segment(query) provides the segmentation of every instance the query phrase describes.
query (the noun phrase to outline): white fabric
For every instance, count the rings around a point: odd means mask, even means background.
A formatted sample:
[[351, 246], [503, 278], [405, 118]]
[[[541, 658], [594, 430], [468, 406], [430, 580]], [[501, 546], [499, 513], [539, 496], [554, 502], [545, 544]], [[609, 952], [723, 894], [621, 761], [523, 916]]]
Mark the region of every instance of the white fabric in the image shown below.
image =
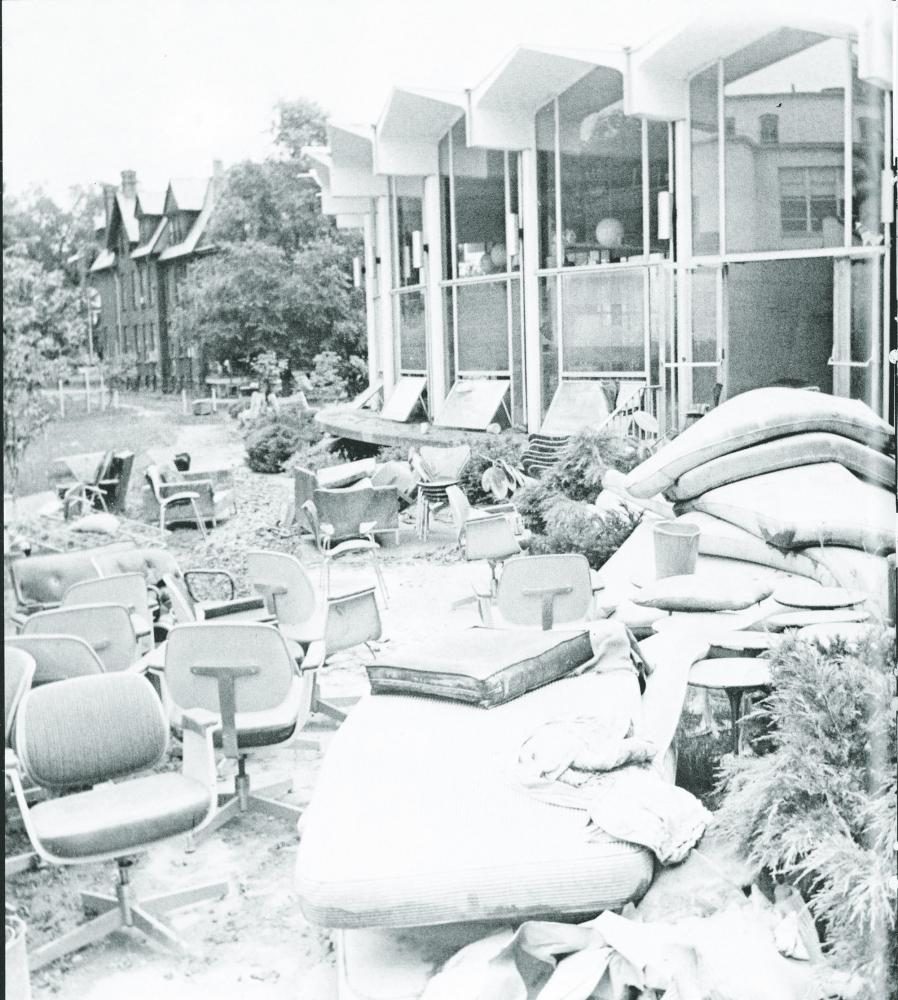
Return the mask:
[[880, 451], [886, 451], [893, 445], [894, 437], [891, 427], [862, 402], [800, 389], [776, 387], [751, 390], [726, 401], [688, 428], [627, 475], [624, 486], [634, 497], [649, 497], [666, 490], [685, 473], [721, 456], [782, 436], [813, 431], [828, 432], [854, 440]]
[[297, 884], [302, 910], [312, 922], [334, 927], [413, 926], [529, 914], [593, 912], [640, 896], [652, 879], [651, 854], [603, 835], [594, 841], [587, 838], [584, 813], [535, 801], [509, 779], [508, 772], [525, 737], [543, 722], [590, 707], [641, 714], [636, 676], [627, 670], [562, 679], [489, 711], [446, 701], [386, 695], [367, 697], [355, 709], [332, 741], [306, 818], [297, 861]]

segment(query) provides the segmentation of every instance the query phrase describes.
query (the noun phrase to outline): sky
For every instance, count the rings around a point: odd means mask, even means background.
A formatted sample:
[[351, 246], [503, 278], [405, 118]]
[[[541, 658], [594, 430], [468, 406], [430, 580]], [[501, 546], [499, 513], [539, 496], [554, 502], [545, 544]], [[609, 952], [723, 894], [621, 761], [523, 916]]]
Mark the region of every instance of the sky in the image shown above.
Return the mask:
[[118, 181], [122, 169], [136, 169], [141, 186], [162, 190], [170, 177], [208, 176], [215, 158], [226, 166], [243, 159], [262, 159], [271, 152], [272, 111], [278, 99], [312, 98], [337, 121], [372, 124], [378, 117], [394, 84], [458, 90], [477, 85], [519, 43], [593, 50], [641, 42], [696, 7], [698, 0], [386, 0], [2, 0], [3, 185], [14, 194], [39, 184], [64, 204], [70, 185]]

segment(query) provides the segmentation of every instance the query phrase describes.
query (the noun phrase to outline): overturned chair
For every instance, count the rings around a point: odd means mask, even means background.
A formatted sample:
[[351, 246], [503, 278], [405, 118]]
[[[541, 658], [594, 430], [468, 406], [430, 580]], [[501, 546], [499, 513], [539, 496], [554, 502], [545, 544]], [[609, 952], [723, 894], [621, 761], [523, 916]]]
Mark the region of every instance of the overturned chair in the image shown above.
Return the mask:
[[114, 859], [119, 873], [114, 894], [81, 893], [84, 910], [98, 916], [29, 954], [30, 969], [38, 969], [123, 927], [135, 927], [159, 943], [182, 950], [178, 934], [161, 919], [166, 912], [200, 901], [225, 896], [229, 885], [220, 882], [138, 900], [129, 881], [133, 856], [162, 841], [201, 829], [215, 811], [215, 768], [212, 732], [215, 720], [202, 713], [183, 713], [184, 755], [182, 772], [141, 774], [161, 764], [167, 750], [168, 727], [158, 698], [146, 678], [124, 674], [72, 678], [29, 691], [22, 701], [16, 718], [16, 745], [22, 768], [37, 784], [59, 795], [29, 807], [18, 768], [6, 768], [30, 840], [39, 857], [51, 865], [91, 864]]

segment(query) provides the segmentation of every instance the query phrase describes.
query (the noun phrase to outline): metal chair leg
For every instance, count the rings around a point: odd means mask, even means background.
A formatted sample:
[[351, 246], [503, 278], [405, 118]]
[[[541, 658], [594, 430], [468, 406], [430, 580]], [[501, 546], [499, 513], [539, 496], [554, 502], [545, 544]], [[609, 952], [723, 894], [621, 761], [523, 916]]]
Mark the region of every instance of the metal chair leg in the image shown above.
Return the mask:
[[374, 570], [383, 596], [384, 604], [385, 609], [389, 607], [388, 592], [377, 555], [376, 550], [372, 549], [371, 551]]
[[195, 499], [191, 498], [190, 502], [193, 510], [197, 525], [205, 541], [208, 538], [207, 531], [204, 520], [201, 515]]

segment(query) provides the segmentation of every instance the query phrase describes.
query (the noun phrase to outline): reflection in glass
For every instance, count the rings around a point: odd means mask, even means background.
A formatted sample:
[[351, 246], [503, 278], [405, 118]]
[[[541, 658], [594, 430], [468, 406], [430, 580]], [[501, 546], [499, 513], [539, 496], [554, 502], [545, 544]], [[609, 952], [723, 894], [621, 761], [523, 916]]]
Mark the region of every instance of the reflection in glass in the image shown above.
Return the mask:
[[873, 85], [859, 79], [856, 44], [852, 44], [852, 179], [853, 195], [852, 240], [854, 245], [880, 245], [884, 241], [881, 218], [881, 174], [884, 164], [884, 107], [883, 92]]
[[558, 385], [558, 340], [557, 317], [557, 276], [539, 277], [539, 311], [541, 354], [541, 378], [542, 386], [541, 417], [545, 416]]
[[844, 99], [847, 68], [845, 41], [783, 28], [724, 60], [725, 95], [724, 106], [726, 120], [734, 122], [726, 137], [726, 251], [735, 252], [802, 249], [844, 245]]
[[563, 276], [563, 372], [568, 373], [583, 373], [644, 371], [643, 269], [615, 271]]
[[728, 338], [726, 380], [728, 397], [752, 388], [773, 384], [814, 386], [825, 392], [832, 392], [832, 369], [828, 364], [833, 347], [833, 259], [811, 258], [731, 264], [728, 273]]
[[850, 262], [851, 290], [850, 360], [864, 366], [850, 368], [850, 397], [862, 400], [872, 407], [876, 406], [877, 383], [879, 374], [877, 354], [881, 349], [873, 303], [880, 297], [874, 294], [873, 281], [881, 276], [882, 263], [881, 259], [855, 259]]
[[458, 359], [459, 373], [486, 372], [507, 372], [509, 368], [506, 282], [482, 282], [457, 286], [458, 344]]
[[598, 67], [565, 92], [559, 99], [560, 180], [562, 213], [562, 240], [565, 266], [616, 262], [643, 255], [643, 240], [641, 152], [642, 120], [624, 115], [622, 78], [620, 72]]
[[425, 372], [427, 367], [426, 360], [426, 320], [424, 292], [399, 293], [398, 297], [400, 360], [399, 358], [400, 370], [404, 372]]
[[556, 221], [556, 188], [555, 137], [555, 105], [552, 101], [536, 115], [537, 183], [539, 234], [539, 267], [548, 268], [557, 266], [555, 241]]
[[512, 362], [511, 370], [512, 384], [511, 394], [512, 400], [512, 416], [514, 424], [521, 425], [526, 424], [526, 417], [524, 403], [525, 396], [524, 381], [524, 359], [523, 334], [521, 318], [521, 282], [517, 280], [509, 281], [509, 295], [511, 306], [511, 340]]
[[718, 118], [718, 68], [715, 64], [690, 80], [690, 96], [692, 213], [693, 254], [719, 254], [719, 186], [720, 182], [718, 160], [719, 139]]
[[658, 239], [658, 196], [660, 192], [668, 191], [670, 187], [669, 164], [669, 147], [668, 142], [670, 125], [662, 122], [648, 121], [647, 125], [648, 135], [649, 183], [649, 236], [650, 254], [671, 257], [671, 239], [664, 240]]
[[409, 196], [396, 196], [396, 207], [398, 252], [397, 257], [398, 270], [396, 287], [406, 287], [421, 284], [421, 269], [412, 266], [412, 234], [416, 231], [422, 231], [422, 198]]
[[452, 156], [454, 183], [457, 266], [456, 276], [460, 278], [506, 272], [507, 268], [505, 221], [505, 183], [504, 154], [498, 151], [467, 147], [464, 118], [452, 128]]

